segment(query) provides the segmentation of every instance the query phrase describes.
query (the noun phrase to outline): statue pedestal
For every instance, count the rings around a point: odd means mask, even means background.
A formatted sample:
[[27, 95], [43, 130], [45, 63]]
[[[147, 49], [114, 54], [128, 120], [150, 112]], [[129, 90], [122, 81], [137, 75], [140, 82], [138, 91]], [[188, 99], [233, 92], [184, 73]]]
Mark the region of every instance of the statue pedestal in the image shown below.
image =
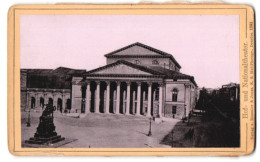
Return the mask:
[[40, 118], [40, 122], [37, 128], [37, 130], [34, 136], [28, 140], [25, 141], [26, 144], [30, 144], [47, 145], [52, 144], [65, 140], [65, 139], [66, 138], [62, 137], [56, 133], [54, 124], [53, 119], [53, 111], [55, 111], [55, 107], [50, 104], [48, 104], [43, 112], [41, 117]]

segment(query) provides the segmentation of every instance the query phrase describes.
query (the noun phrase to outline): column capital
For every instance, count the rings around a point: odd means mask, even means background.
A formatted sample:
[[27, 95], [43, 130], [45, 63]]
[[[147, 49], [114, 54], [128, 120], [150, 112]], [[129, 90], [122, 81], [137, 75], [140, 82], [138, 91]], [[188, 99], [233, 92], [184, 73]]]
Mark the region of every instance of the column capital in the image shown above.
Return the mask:
[[141, 86], [142, 82], [136, 82], [138, 86]]
[[109, 81], [105, 81], [107, 85], [110, 85], [112, 83]]
[[101, 81], [96, 81], [94, 82], [98, 85], [100, 85]]
[[89, 83], [90, 84], [91, 81], [87, 80], [85, 80], [84, 84], [86, 87]]
[[131, 85], [131, 81], [126, 81], [126, 83], [128, 86]]
[[162, 82], [157, 83], [159, 84], [159, 87], [161, 87], [165, 85], [165, 84], [166, 83]]
[[189, 84], [184, 84], [185, 88], [188, 88], [192, 85]]
[[147, 83], [148, 86], [152, 86], [153, 82], [150, 81], [148, 82]]
[[116, 81], [117, 86], [118, 85], [121, 85], [121, 81]]

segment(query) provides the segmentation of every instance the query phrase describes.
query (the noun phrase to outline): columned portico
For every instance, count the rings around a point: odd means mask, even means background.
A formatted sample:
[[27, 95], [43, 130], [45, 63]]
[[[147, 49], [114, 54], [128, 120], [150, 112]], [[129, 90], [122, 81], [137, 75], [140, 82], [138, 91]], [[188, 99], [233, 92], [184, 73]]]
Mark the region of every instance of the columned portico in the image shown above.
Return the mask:
[[[98, 113], [104, 113], [109, 114], [109, 113], [129, 115], [145, 116], [150, 117], [154, 114], [153, 101], [153, 94], [155, 90], [153, 87], [153, 83], [158, 83], [155, 85], [159, 85], [159, 83], [154, 81], [129, 81], [131, 80], [125, 81], [103, 81], [101, 80], [97, 81], [87, 80], [84, 84], [86, 93], [85, 98], [82, 98], [85, 103], [86, 108], [84, 113], [91, 113], [89, 112]], [[159, 112], [156, 110], [161, 118], [162, 113], [163, 91], [162, 86], [160, 86], [159, 103]], [[91, 106], [95, 106], [93, 107], [91, 112], [91, 110]]]

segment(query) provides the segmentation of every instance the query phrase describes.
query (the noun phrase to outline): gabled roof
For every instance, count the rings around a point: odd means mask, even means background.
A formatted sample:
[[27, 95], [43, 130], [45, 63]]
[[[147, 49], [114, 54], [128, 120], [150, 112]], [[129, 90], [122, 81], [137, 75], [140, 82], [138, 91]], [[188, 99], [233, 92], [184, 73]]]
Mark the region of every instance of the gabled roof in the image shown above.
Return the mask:
[[[104, 56], [108, 58], [115, 57], [121, 57], [119, 58], [126, 57], [147, 57], [149, 56], [154, 57], [165, 58], [169, 58], [175, 63], [178, 68], [181, 68], [180, 64], [176, 61], [174, 57], [170, 54], [154, 48], [144, 44], [138, 42], [134, 43], [119, 49], [109, 53]], [[135, 52], [139, 50], [134, 50], [132, 51], [130, 50], [134, 48], [132, 47], [140, 47], [144, 49], [146, 49], [145, 53], [137, 53]], [[136, 51], [133, 53], [131, 52]], [[127, 51], [128, 50], [130, 51]]]
[[[143, 72], [148, 73], [151, 75], [157, 75], [155, 76], [164, 75], [159, 72], [153, 70], [146, 67], [134, 64], [127, 61], [122, 60], [118, 60], [120, 61], [117, 61], [113, 63], [103, 66], [93, 70], [91, 70], [85, 73], [87, 75], [85, 76], [98, 74], [98, 72], [101, 72], [102, 75], [102, 71], [106, 70], [104, 69], [109, 69], [109, 68], [118, 66], [119, 65], [126, 65], [127, 67], [131, 67], [131, 68], [139, 70]], [[112, 70], [110, 74], [114, 74], [114, 70], [113, 72]], [[135, 75], [134, 73], [133, 75]]]
[[178, 79], [189, 79], [197, 88], [197, 83], [195, 81], [193, 76], [188, 75], [178, 72], [163, 68], [164, 67], [156, 66], [150, 66], [149, 68], [153, 70], [161, 73], [165, 75], [165, 78], [177, 80]]

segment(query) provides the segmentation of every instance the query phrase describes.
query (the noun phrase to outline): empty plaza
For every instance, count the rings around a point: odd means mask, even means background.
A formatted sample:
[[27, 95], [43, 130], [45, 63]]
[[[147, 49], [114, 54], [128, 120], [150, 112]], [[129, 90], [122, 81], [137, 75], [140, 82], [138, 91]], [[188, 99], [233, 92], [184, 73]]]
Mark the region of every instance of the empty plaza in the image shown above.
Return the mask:
[[[69, 148], [110, 148], [108, 147], [117, 148], [142, 148], [171, 147], [171, 144], [165, 144], [163, 140], [172, 130], [177, 124], [182, 124], [180, 120], [174, 119], [170, 121], [159, 123], [152, 121], [151, 124], [152, 135], [148, 136], [150, 122], [149, 118], [143, 117], [142, 116], [138, 117], [130, 115], [126, 116], [122, 115], [110, 114], [102, 114], [88, 113], [85, 117], [79, 118], [71, 117], [63, 115], [57, 112], [54, 115], [54, 123], [58, 134], [66, 138], [77, 139], [76, 141], [67, 144], [60, 147]], [[37, 127], [39, 123], [39, 118], [42, 112], [36, 112], [32, 111], [30, 114], [30, 120], [31, 126], [27, 128], [26, 123], [28, 119], [28, 112], [22, 112], [22, 141], [27, 140], [31, 137], [33, 137]], [[174, 140], [178, 140], [184, 136], [175, 132], [174, 136]]]

